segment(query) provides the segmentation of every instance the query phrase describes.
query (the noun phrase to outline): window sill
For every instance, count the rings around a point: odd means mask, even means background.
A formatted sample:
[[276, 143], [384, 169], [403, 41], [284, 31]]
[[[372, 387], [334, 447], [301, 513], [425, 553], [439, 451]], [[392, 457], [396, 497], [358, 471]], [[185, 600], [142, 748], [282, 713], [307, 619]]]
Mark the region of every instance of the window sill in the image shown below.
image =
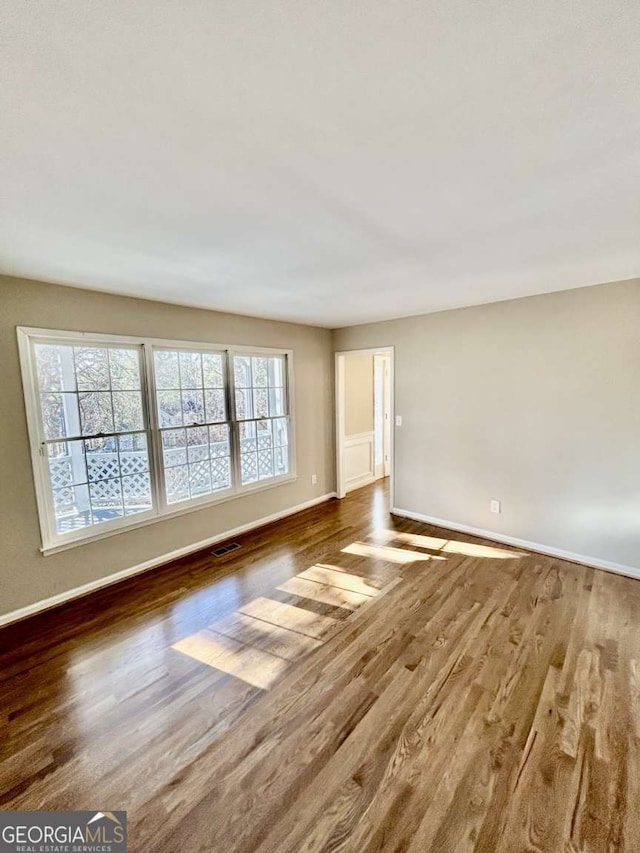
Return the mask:
[[138, 521], [112, 529], [99, 532], [68, 541], [40, 548], [41, 555], [47, 556], [85, 545], [167, 520], [240, 499], [261, 492], [277, 488], [297, 481], [298, 476], [294, 474], [285, 476], [274, 482], [260, 483], [246, 487], [233, 493], [203, 501], [176, 509], [148, 516]]

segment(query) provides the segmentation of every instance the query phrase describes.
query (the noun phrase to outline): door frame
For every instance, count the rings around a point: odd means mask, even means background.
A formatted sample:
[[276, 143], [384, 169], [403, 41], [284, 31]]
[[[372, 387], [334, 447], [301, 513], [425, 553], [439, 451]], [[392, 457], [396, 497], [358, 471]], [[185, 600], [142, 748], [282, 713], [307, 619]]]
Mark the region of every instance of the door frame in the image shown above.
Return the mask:
[[394, 506], [395, 435], [395, 349], [393, 344], [375, 347], [336, 351], [335, 356], [335, 427], [336, 469], [336, 494], [339, 499], [344, 498], [346, 494], [344, 457], [345, 447], [345, 357], [350, 354], [372, 354], [381, 353], [388, 354], [390, 359], [389, 368], [390, 396], [390, 435], [389, 439], [390, 457], [390, 506]]
[[[379, 402], [382, 407], [382, 434], [380, 438], [382, 446], [382, 462], [377, 466], [374, 459], [374, 474], [376, 480], [390, 476], [391, 464], [391, 362], [390, 353], [377, 351], [374, 356], [374, 453], [378, 442], [378, 431], [376, 427]], [[376, 379], [377, 365], [381, 365], [382, 374], [381, 379], [381, 400], [378, 401]]]

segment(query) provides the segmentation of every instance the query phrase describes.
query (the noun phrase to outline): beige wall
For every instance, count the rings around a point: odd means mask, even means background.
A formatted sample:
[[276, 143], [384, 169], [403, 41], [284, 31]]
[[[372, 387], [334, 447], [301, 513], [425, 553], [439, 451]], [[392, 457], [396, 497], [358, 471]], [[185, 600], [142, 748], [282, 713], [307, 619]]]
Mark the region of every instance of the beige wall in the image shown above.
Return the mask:
[[[333, 354], [329, 330], [261, 320], [9, 278], [0, 276], [0, 349], [2, 388], [0, 435], [2, 481], [0, 495], [0, 616], [259, 518], [284, 510], [334, 490], [333, 399]], [[297, 481], [157, 523], [45, 557], [39, 553], [40, 541], [17, 349], [16, 327], [20, 325], [79, 331], [156, 337], [293, 349]], [[311, 474], [318, 476], [318, 484], [311, 486]]]
[[352, 354], [345, 358], [345, 436], [374, 431], [374, 359], [373, 354]]
[[[395, 411], [403, 417], [403, 426], [395, 429], [395, 505], [400, 508], [625, 566], [640, 568], [640, 279], [334, 331], [335, 350], [395, 345]], [[489, 513], [490, 499], [502, 500], [502, 515]]]

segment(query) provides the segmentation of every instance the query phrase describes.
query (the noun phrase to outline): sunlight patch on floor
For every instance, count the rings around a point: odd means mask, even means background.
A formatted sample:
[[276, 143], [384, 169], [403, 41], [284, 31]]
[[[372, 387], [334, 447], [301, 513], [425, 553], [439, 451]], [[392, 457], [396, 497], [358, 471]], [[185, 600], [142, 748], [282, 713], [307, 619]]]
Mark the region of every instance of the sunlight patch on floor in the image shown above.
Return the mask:
[[353, 592], [372, 597], [378, 594], [379, 589], [371, 585], [365, 578], [328, 566], [318, 564], [298, 574], [297, 577], [330, 586], [347, 591]]
[[463, 555], [496, 559], [514, 559], [527, 556], [525, 552], [478, 544], [439, 538], [393, 530], [387, 529], [376, 531], [375, 536], [383, 538], [386, 542], [399, 541], [411, 545], [449, 553], [454, 553]]
[[[363, 575], [356, 573], [352, 567], [346, 567], [332, 563], [317, 563], [316, 567], [346, 574], [358, 579], [366, 584], [373, 594], [376, 594], [384, 588], [392, 580], [397, 576], [397, 569], [388, 567], [386, 570], [382, 569], [376, 570], [375, 574]], [[370, 572], [371, 568], [369, 564], [363, 569]], [[356, 562], [362, 567], [362, 560], [351, 561]]]
[[261, 689], [267, 689], [285, 672], [289, 665], [287, 660], [270, 653], [217, 633], [209, 629], [205, 629], [197, 633], [175, 643], [172, 648], [187, 655], [192, 658], [242, 680]]
[[279, 590], [297, 596], [353, 611], [370, 598], [370, 592], [365, 595], [315, 581], [297, 576], [276, 587]]
[[218, 633], [233, 638], [247, 645], [255, 647], [290, 661], [295, 660], [310, 651], [322, 645], [322, 641], [305, 635], [281, 626], [239, 612], [235, 612], [209, 626]]
[[[342, 621], [298, 606], [262, 597], [258, 597], [194, 634], [174, 643], [173, 649], [211, 667], [240, 679], [253, 686], [266, 690], [282, 675], [292, 663], [323, 644], [325, 635]], [[299, 598], [321, 603], [353, 612], [379, 594], [381, 590], [363, 577], [335, 567], [317, 564], [303, 571], [278, 586], [278, 590]], [[418, 554], [418, 558], [429, 558]], [[392, 552], [397, 549], [383, 549]]]
[[373, 536], [387, 542], [397, 541], [418, 547], [439, 551], [450, 541], [445, 538], [439, 538], [418, 534], [409, 533], [388, 529], [381, 529], [374, 532]]
[[337, 625], [339, 620], [312, 612], [303, 608], [262, 597], [258, 597], [240, 608], [237, 613], [249, 615], [257, 619], [307, 636], [315, 639], [319, 639], [330, 630]]
[[446, 559], [445, 557], [413, 551], [405, 549], [359, 542], [355, 542], [341, 550], [345, 553], [366, 556], [398, 564], [408, 564], [416, 562], [425, 562], [431, 560], [442, 560]]
[[528, 555], [524, 552], [503, 549], [472, 543], [468, 543], [455, 540], [450, 540], [441, 551], [469, 556], [480, 557], [492, 559], [518, 559]]

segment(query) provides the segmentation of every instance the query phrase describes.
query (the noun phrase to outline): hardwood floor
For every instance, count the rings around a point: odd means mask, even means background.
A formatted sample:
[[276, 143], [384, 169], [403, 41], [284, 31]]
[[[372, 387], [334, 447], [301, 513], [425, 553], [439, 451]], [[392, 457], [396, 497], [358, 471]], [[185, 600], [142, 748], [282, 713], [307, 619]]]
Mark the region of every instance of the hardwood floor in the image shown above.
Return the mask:
[[0, 631], [0, 809], [126, 809], [129, 822], [129, 849], [135, 853], [369, 851], [518, 853], [640, 850], [640, 582], [389, 516], [384, 488], [375, 485], [240, 538], [241, 549], [218, 559], [206, 551]]

